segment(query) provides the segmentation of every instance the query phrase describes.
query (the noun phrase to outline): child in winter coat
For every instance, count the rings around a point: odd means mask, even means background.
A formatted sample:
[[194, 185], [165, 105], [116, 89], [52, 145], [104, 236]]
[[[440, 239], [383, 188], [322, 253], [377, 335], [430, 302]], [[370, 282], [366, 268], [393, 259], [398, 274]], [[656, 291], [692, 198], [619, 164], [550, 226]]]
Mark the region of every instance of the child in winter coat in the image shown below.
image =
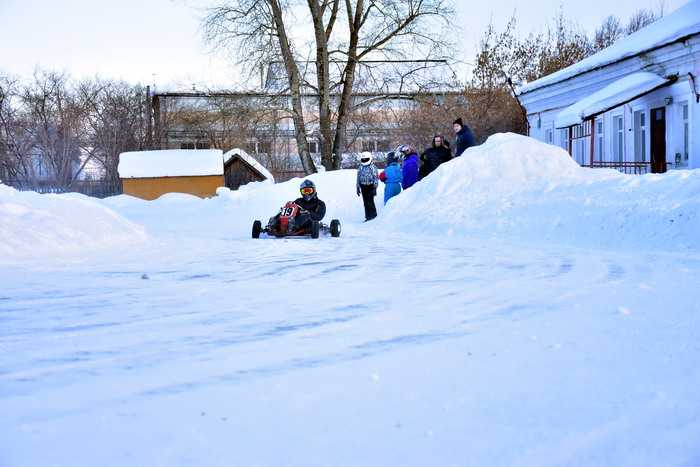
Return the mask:
[[384, 199], [385, 206], [389, 199], [397, 195], [401, 192], [402, 176], [401, 168], [398, 163], [398, 159], [394, 152], [390, 152], [387, 156], [387, 165], [384, 171], [380, 175], [380, 180], [385, 183]]
[[374, 201], [376, 194], [378, 183], [378, 172], [377, 168], [373, 162], [372, 154], [368, 152], [364, 152], [360, 154], [360, 161], [361, 165], [358, 167], [357, 174], [356, 191], [358, 196], [362, 196], [364, 204], [365, 216], [365, 222], [374, 219], [377, 215], [376, 207]]

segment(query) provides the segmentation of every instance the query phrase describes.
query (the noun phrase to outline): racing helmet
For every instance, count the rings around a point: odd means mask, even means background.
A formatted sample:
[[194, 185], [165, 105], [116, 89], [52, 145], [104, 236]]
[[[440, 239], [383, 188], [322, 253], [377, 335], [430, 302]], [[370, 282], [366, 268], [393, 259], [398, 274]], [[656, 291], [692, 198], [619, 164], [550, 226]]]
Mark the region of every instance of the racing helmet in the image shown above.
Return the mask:
[[360, 162], [363, 166], [367, 166], [371, 164], [373, 159], [372, 153], [368, 152], [362, 152], [360, 155]]
[[304, 200], [308, 201], [317, 196], [315, 184], [310, 180], [304, 180], [300, 186], [300, 192]]

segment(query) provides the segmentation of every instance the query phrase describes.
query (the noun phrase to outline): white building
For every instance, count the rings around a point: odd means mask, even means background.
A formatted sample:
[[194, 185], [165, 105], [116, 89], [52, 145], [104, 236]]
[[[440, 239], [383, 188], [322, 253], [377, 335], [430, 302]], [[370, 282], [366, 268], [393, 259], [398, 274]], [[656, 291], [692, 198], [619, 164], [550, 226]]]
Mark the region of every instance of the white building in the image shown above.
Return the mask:
[[609, 47], [569, 67], [525, 85], [519, 89], [519, 98], [527, 111], [531, 137], [565, 148], [580, 165], [615, 167], [628, 172], [643, 173], [648, 171], [659, 172], [675, 168], [700, 168], [700, 0], [691, 0], [688, 4], [635, 33], [621, 39]]

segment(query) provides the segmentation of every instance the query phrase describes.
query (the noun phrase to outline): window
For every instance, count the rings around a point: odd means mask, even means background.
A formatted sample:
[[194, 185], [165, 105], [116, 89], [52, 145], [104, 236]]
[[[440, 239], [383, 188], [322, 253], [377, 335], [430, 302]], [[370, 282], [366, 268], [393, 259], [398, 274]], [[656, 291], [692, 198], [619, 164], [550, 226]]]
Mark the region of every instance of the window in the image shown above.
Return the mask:
[[585, 165], [585, 140], [582, 138], [580, 138], [575, 140], [574, 150], [575, 156], [574, 158], [579, 165]]
[[195, 149], [195, 143], [189, 142], [185, 142], [187, 143], [181, 143], [181, 149]]
[[208, 142], [197, 142], [196, 145], [196, 149], [210, 149], [210, 143]]
[[569, 128], [565, 128], [560, 130], [560, 145], [564, 150], [569, 151]]
[[602, 118], [595, 121], [595, 154], [594, 156], [596, 161], [604, 161], [604, 122]]
[[689, 157], [689, 108], [688, 103], [683, 103], [682, 106], [683, 135], [683, 159], [682, 164], [686, 166], [688, 165]]
[[318, 154], [319, 152], [319, 143], [316, 141], [310, 141], [308, 142], [309, 152], [312, 154]]
[[634, 129], [635, 151], [635, 162], [644, 162], [647, 160], [646, 155], [646, 146], [647, 122], [646, 111], [642, 110], [634, 112]]
[[552, 144], [553, 142], [553, 129], [549, 128], [548, 127], [545, 131], [545, 142], [549, 144]]
[[624, 159], [624, 128], [623, 115], [613, 117], [613, 132], [614, 136], [613, 145], [613, 151], [614, 161], [618, 162], [622, 162]]
[[362, 150], [362, 152], [375, 152], [375, 142], [371, 140], [363, 140], [361, 144]]
[[257, 149], [256, 153], [259, 154], [270, 154], [271, 152], [271, 142], [267, 141], [258, 141], [257, 144]]
[[377, 142], [377, 151], [380, 152], [388, 152], [392, 150], [391, 146], [391, 142], [388, 140], [380, 140], [378, 141]]

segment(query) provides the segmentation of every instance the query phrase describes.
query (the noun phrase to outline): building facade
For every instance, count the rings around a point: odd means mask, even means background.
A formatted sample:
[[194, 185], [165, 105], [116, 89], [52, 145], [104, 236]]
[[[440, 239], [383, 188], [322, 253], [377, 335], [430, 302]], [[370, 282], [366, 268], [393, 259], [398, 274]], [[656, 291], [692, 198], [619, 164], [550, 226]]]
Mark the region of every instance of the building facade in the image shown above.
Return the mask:
[[700, 168], [700, 1], [696, 0], [579, 63], [521, 87], [518, 95], [527, 112], [530, 137], [565, 148], [577, 162], [584, 166], [611, 167], [632, 173], [663, 172], [667, 170]]

